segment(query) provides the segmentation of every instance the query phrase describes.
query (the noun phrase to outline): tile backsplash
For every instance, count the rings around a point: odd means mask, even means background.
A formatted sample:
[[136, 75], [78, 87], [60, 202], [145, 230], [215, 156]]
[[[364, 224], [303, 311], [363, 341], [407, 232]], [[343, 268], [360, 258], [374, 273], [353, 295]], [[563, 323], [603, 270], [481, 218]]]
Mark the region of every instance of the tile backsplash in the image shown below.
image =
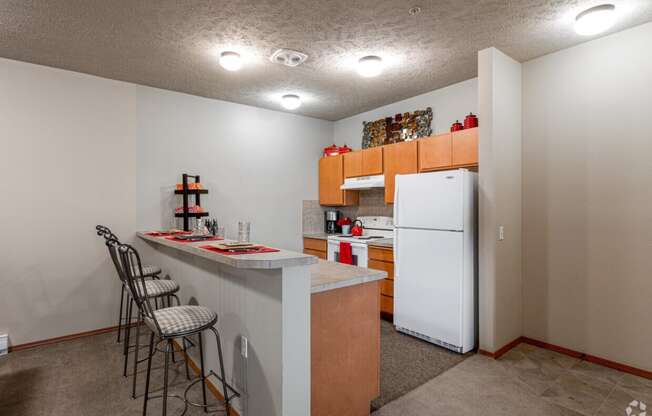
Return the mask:
[[320, 206], [318, 201], [314, 200], [303, 200], [302, 223], [303, 233], [315, 233], [324, 232], [324, 211], [331, 209], [335, 209], [340, 211], [342, 216], [347, 216], [353, 219], [359, 216], [393, 216], [393, 205], [384, 203], [384, 188], [374, 188], [374, 189], [359, 191], [359, 205], [348, 207], [330, 207]]

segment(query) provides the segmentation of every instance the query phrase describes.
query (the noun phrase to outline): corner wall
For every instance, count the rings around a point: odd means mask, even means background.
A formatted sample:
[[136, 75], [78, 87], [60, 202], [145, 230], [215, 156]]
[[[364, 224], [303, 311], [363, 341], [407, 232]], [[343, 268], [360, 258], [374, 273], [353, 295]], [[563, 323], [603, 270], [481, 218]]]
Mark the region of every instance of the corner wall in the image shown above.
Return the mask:
[[[521, 222], [521, 64], [494, 48], [489, 48], [479, 52], [478, 80], [480, 133], [479, 150], [479, 317], [480, 334], [479, 345], [482, 350], [493, 353], [522, 335]], [[502, 225], [504, 229], [504, 240], [499, 240], [499, 229]]]
[[652, 330], [649, 322], [652, 315], [652, 135], [652, 54], [650, 50], [652, 22], [523, 63], [523, 265], [524, 277], [524, 336], [647, 370], [652, 370]]
[[317, 161], [323, 148], [332, 141], [332, 122], [188, 95], [0, 58], [0, 190], [4, 202], [0, 206], [0, 228], [5, 236], [0, 241], [0, 333], [8, 333], [12, 346], [116, 325], [121, 288], [103, 242], [96, 235], [93, 228], [99, 223], [107, 225], [125, 241], [131, 241], [136, 230], [151, 227], [170, 227], [177, 199], [171, 194], [183, 171], [200, 174], [210, 193], [202, 203], [227, 226], [227, 233], [233, 236], [238, 219], [253, 220], [252, 236], [259, 241], [289, 249], [301, 247], [301, 201], [317, 198]]
[[457, 119], [463, 122], [464, 117], [470, 112], [477, 113], [478, 81], [476, 77], [465, 81], [387, 105], [347, 118], [334, 122], [333, 142], [341, 146], [345, 144], [352, 148], [357, 149], [361, 148], [363, 125], [363, 121], [372, 121], [399, 113], [423, 110], [430, 106], [433, 110], [433, 119], [432, 126], [433, 134], [446, 133]]

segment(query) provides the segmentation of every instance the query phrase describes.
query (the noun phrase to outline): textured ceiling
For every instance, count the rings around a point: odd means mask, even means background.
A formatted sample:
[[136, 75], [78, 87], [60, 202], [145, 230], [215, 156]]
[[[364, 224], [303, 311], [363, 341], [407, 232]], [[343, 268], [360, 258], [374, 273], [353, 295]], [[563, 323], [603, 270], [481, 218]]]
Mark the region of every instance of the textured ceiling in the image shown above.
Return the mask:
[[[207, 97], [281, 110], [278, 100], [283, 93], [298, 93], [305, 103], [296, 113], [331, 120], [336, 120], [477, 76], [476, 51], [494, 45], [520, 62], [591, 39], [575, 35], [572, 20], [579, 11], [605, 1], [585, 0], [413, 0], [407, 3], [394, 0], [294, 0], [235, 0], [229, 1], [167, 0], [0, 0], [0, 56], [40, 64]], [[620, 13], [618, 23], [609, 33], [652, 20], [652, 0], [610, 0]], [[376, 78], [360, 78], [355, 71], [356, 59], [369, 54], [381, 55], [386, 63], [385, 73]], [[290, 68], [271, 63], [267, 58], [280, 46], [308, 53], [309, 60], [300, 67]], [[216, 54], [224, 50], [237, 50], [245, 59], [244, 69], [234, 73], [223, 70], [217, 63]], [[413, 17], [407, 12], [411, 6], [420, 6], [423, 12]]]

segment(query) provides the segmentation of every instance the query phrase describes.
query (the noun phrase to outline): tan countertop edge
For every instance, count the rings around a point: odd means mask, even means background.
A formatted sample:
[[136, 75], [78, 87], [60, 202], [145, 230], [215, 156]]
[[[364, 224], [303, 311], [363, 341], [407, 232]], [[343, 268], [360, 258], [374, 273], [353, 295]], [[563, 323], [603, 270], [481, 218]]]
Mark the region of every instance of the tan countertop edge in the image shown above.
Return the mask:
[[208, 259], [223, 264], [236, 268], [245, 269], [275, 269], [287, 267], [310, 265], [317, 263], [317, 257], [286, 250], [280, 250], [279, 252], [254, 254], [230, 255], [224, 255], [199, 248], [199, 246], [206, 245], [217, 242], [204, 242], [182, 243], [176, 242], [169, 240], [164, 237], [155, 237], [147, 235], [143, 232], [137, 232], [138, 237], [149, 242], [155, 243]]
[[311, 290], [312, 294], [380, 280], [387, 278], [387, 272], [343, 264], [339, 263], [319, 260], [318, 263], [311, 266]]

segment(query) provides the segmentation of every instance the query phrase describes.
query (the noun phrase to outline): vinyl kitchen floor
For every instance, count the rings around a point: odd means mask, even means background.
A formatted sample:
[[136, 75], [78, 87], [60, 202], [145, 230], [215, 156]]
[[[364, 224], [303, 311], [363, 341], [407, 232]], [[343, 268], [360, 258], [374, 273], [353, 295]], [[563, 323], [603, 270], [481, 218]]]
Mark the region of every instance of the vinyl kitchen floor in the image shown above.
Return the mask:
[[374, 416], [408, 416], [449, 415], [462, 416], [467, 415], [480, 416], [524, 415], [533, 416], [636, 416], [645, 414], [647, 405], [652, 405], [652, 380], [637, 377], [526, 344], [521, 344], [497, 361], [480, 355], [475, 355], [442, 374], [373, 413]]

